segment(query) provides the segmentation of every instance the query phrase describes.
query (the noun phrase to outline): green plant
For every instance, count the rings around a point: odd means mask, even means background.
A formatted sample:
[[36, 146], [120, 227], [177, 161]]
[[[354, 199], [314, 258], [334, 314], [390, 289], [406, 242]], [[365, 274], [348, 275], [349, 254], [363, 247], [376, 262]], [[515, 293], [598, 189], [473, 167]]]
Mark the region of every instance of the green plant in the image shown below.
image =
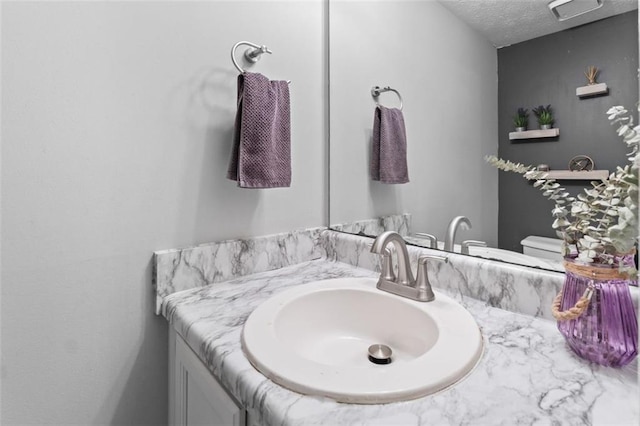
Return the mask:
[[[640, 126], [633, 127], [633, 119], [626, 109], [618, 105], [606, 111], [612, 125], [618, 125], [617, 133], [631, 150], [628, 154], [629, 164], [620, 167], [606, 179], [600, 182], [591, 182], [591, 187], [573, 198], [563, 187], [553, 179], [547, 179], [547, 172], [536, 171], [535, 167], [500, 159], [495, 156], [484, 157], [488, 162], [501, 170], [515, 172], [523, 175], [526, 179], [535, 181], [534, 185], [542, 191], [544, 196], [555, 202], [555, 206], [551, 213], [554, 219], [552, 227], [564, 240], [564, 255], [576, 255], [578, 260], [588, 263], [615, 264], [618, 256], [632, 252], [637, 243], [638, 213], [638, 173], [640, 162]], [[635, 268], [628, 265], [619, 265], [620, 269], [632, 274], [636, 273]]]
[[538, 123], [541, 125], [553, 125], [554, 121], [552, 114], [549, 112], [542, 112], [538, 118]]
[[528, 109], [522, 108], [518, 108], [517, 113], [513, 118], [513, 120], [515, 127], [521, 127], [526, 128], [528, 125], [528, 116], [529, 114]]
[[538, 124], [543, 125], [553, 125], [554, 121], [553, 116], [551, 105], [543, 106], [541, 105], [536, 108], [532, 108], [532, 111], [537, 118]]

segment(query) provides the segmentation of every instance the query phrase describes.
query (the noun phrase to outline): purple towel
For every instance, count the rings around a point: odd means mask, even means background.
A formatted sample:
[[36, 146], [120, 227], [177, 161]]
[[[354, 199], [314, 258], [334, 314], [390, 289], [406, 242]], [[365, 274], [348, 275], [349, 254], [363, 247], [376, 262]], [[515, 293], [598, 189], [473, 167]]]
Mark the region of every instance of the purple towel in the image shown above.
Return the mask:
[[409, 183], [407, 161], [407, 154], [406, 133], [403, 115], [399, 109], [395, 108], [387, 108], [380, 105], [376, 107], [374, 117], [373, 136], [371, 166], [371, 171], [372, 179], [380, 181], [381, 183], [396, 184]]
[[261, 74], [246, 72], [238, 76], [238, 108], [235, 121], [233, 150], [226, 178], [238, 181], [238, 186], [245, 188], [262, 188], [289, 187], [291, 182], [290, 139], [290, 110], [289, 87], [287, 81], [271, 81]]

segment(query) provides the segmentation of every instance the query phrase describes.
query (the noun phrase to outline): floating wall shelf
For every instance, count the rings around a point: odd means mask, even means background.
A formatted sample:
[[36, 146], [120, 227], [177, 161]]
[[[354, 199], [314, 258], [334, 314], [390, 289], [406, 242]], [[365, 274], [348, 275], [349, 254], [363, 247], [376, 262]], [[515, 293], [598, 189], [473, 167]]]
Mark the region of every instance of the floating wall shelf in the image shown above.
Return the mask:
[[608, 94], [608, 88], [606, 83], [598, 83], [600, 84], [589, 85], [581, 87], [576, 88], [576, 95], [579, 97], [585, 97], [598, 95], [603, 94]]
[[609, 170], [574, 171], [568, 170], [554, 170], [547, 172], [547, 179], [565, 180], [603, 180], [609, 177]]
[[550, 128], [552, 129], [538, 130], [531, 130], [519, 132], [509, 132], [509, 140], [529, 139], [546, 138], [555, 137], [559, 136], [559, 128]]

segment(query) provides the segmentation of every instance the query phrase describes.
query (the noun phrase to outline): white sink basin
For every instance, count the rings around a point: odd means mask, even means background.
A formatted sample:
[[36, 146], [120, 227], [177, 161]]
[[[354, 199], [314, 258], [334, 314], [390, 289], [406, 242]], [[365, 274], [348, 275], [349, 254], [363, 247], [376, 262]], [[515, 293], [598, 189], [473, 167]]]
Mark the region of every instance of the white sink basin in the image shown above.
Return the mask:
[[[435, 301], [426, 303], [413, 301], [375, 289], [376, 280], [369, 278], [341, 278], [305, 284], [279, 294], [266, 301], [251, 314], [245, 324], [242, 337], [243, 350], [252, 364], [267, 377], [286, 388], [305, 394], [326, 396], [341, 402], [373, 404], [413, 399], [439, 391], [459, 381], [473, 369], [482, 355], [483, 342], [480, 330], [469, 312], [451, 298], [437, 292]], [[385, 365], [373, 364], [368, 357], [368, 347], [374, 344], [384, 344], [392, 349], [391, 363]]]

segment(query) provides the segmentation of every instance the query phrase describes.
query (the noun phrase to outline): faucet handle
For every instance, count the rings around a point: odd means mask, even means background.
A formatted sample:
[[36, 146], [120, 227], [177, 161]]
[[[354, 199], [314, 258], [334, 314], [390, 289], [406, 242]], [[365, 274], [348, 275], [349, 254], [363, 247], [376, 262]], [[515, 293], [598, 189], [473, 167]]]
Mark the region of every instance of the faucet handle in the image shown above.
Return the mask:
[[433, 235], [432, 234], [417, 232], [419, 233], [415, 233], [416, 237], [428, 239], [430, 244], [429, 248], [437, 249], [438, 247], [438, 243], [437, 238]]
[[[384, 249], [382, 254], [383, 258], [381, 266], [381, 278], [382, 278], [388, 281], [396, 281], [396, 276], [393, 270], [392, 256], [395, 252], [395, 249], [393, 245], [387, 245]], [[373, 243], [371, 243], [366, 246], [371, 250], [373, 246]]]
[[461, 253], [464, 254], [469, 254], [469, 247], [473, 246], [482, 247], [487, 247], [487, 243], [482, 241], [474, 240], [466, 240], [461, 243]]
[[396, 281], [396, 277], [393, 269], [392, 260], [392, 256], [393, 250], [389, 246], [384, 249], [383, 257], [381, 274], [381, 278], [382, 278], [388, 281]]
[[428, 278], [427, 266], [428, 260], [435, 260], [442, 261], [446, 263], [448, 262], [448, 257], [440, 255], [425, 254], [419, 257], [416, 282], [416, 288], [418, 291], [418, 299], [425, 301], [432, 301], [436, 298]]

